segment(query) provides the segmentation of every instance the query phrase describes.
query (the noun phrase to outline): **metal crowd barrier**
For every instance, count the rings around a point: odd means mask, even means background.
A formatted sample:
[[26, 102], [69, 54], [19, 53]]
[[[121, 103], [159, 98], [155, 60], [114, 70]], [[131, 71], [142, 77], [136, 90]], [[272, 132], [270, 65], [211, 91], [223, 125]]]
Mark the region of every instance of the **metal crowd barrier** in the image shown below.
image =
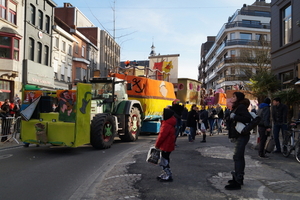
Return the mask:
[[0, 137], [1, 139], [6, 137], [6, 140], [2, 142], [4, 142], [4, 143], [11, 140], [12, 139], [17, 143], [19, 144], [19, 142], [16, 137], [17, 137], [17, 134], [20, 133], [21, 117], [13, 118], [15, 117], [7, 117], [5, 118], [0, 118], [0, 133], [1, 131]]

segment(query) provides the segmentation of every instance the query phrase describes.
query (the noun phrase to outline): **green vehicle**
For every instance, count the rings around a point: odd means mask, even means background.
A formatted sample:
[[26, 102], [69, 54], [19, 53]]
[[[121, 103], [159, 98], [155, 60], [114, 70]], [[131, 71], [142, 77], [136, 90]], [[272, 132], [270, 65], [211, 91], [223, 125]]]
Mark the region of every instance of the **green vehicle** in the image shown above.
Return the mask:
[[97, 149], [103, 149], [110, 148], [114, 141], [114, 137], [118, 137], [123, 141], [129, 142], [137, 140], [140, 132], [144, 116], [142, 107], [139, 101], [135, 100], [128, 100], [127, 91], [130, 87], [125, 81], [114, 77], [106, 78], [93, 78], [90, 83], [77, 83], [77, 90], [58, 90], [54, 91], [44, 90], [23, 90], [23, 97], [21, 131], [21, 140], [26, 143], [39, 144], [50, 144], [58, 146], [78, 147], [86, 144], [90, 144]]

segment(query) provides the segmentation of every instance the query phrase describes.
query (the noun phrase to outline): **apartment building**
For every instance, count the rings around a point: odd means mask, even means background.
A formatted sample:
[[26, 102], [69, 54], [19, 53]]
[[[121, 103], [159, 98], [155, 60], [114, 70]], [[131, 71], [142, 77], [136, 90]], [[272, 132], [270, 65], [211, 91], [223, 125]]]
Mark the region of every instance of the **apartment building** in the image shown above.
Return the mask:
[[68, 89], [72, 87], [72, 84], [71, 84], [73, 76], [72, 77], [73, 55], [73, 43], [78, 44], [78, 42], [75, 37], [74, 37], [70, 34], [64, 30], [57, 24], [53, 26], [53, 33], [52, 37], [53, 41], [52, 54], [52, 60], [51, 60], [54, 73], [54, 87], [58, 89]]
[[296, 0], [271, 0], [271, 9], [272, 17], [271, 30], [272, 34], [271, 39], [271, 52], [272, 72], [277, 75], [282, 84], [281, 83], [282, 88], [280, 89], [292, 88], [296, 85], [300, 85], [300, 18], [300, 1]]
[[23, 42], [24, 40], [23, 33], [24, 35], [24, 24], [23, 15], [24, 5], [20, 1], [10, 0], [2, 0], [0, 3], [0, 67], [0, 101], [4, 101], [4, 99], [8, 99], [12, 100], [16, 92], [20, 97], [20, 92], [22, 84], [22, 68], [23, 54], [22, 54], [24, 46]]
[[[83, 39], [83, 35], [87, 46], [78, 44], [82, 52], [87, 50], [85, 59], [89, 62], [85, 62], [86, 67], [84, 67], [84, 62], [77, 66], [83, 70], [76, 69], [73, 71], [76, 71], [75, 76], [75, 81], [81, 81], [85, 76], [88, 80], [89, 77], [93, 76], [94, 72], [98, 72], [101, 77], [106, 77], [110, 71], [114, 71], [114, 69], [120, 65], [120, 46], [115, 42], [114, 38], [110, 36], [110, 34], [103, 30], [101, 30], [92, 23], [80, 10], [73, 6], [69, 3], [64, 3], [64, 7], [57, 7], [55, 10], [55, 16], [62, 21], [71, 28], [73, 33], [76, 33], [79, 38]], [[80, 61], [78, 58], [74, 60], [79, 63]], [[76, 47], [74, 51], [76, 54]], [[97, 52], [95, 55], [95, 50]]]
[[54, 72], [51, 66], [52, 42], [52, 29], [55, 4], [54, 1], [48, 0], [49, 1], [33, 0], [25, 0], [24, 3], [24, 20], [24, 40], [23, 63], [23, 83], [25, 84], [49, 88], [54, 88]]
[[[199, 73], [198, 80], [201, 81], [206, 89], [212, 89], [216, 90], [220, 88], [225, 90], [234, 89], [238, 86], [240, 87], [249, 79], [245, 74], [245, 69], [250, 69], [254, 74], [256, 70], [253, 61], [251, 64], [242, 59], [241, 58], [242, 52], [246, 49], [253, 49], [255, 45], [258, 48], [263, 48], [261, 41], [270, 41], [270, 21], [271, 17], [270, 10], [270, 3], [267, 3], [263, 0], [257, 0], [251, 5], [244, 4], [242, 8], [237, 10], [228, 20], [228, 22], [223, 25], [218, 33], [216, 37], [209, 37], [207, 42], [202, 45], [201, 50], [201, 62], [199, 66]], [[251, 56], [258, 56], [252, 52]]]

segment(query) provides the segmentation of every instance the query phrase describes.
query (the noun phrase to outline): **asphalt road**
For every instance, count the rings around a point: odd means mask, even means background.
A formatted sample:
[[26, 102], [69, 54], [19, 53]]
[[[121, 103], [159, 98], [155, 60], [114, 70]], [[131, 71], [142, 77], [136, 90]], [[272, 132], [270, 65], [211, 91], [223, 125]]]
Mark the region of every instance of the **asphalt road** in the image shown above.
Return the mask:
[[138, 148], [144, 142], [140, 142], [126, 143], [116, 142], [111, 149], [103, 150], [95, 150], [89, 145], [77, 148], [68, 148], [44, 146], [36, 147], [33, 145], [28, 148], [20, 147], [5, 149], [0, 150], [0, 199], [5, 200], [17, 200], [15, 199], [30, 200], [36, 199], [51, 200], [83, 199], [84, 195], [94, 195], [85, 193], [97, 181], [101, 181], [106, 173], [121, 160], [124, 156]]

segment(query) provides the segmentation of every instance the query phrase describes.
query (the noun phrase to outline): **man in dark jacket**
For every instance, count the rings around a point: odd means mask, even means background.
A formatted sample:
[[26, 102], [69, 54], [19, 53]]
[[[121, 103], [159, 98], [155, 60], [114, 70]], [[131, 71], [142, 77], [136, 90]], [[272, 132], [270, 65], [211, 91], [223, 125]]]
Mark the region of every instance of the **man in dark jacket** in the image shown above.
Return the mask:
[[197, 111], [197, 109], [198, 109], [196, 104], [193, 104], [191, 108], [191, 110], [188, 114], [187, 123], [187, 127], [190, 127], [189, 142], [194, 142], [197, 128], [197, 124], [199, 120], [199, 115]]
[[259, 105], [258, 114], [261, 118], [261, 120], [259, 124], [258, 125], [258, 129], [260, 140], [258, 153], [260, 157], [264, 158], [268, 157], [265, 154], [265, 150], [264, 150], [267, 139], [271, 130], [270, 111], [270, 105], [271, 101], [270, 98], [266, 98], [263, 103], [262, 103]]
[[276, 149], [274, 152], [275, 153], [281, 153], [281, 147], [279, 139], [279, 134], [281, 129], [282, 136], [284, 139], [284, 131], [288, 129], [287, 124], [287, 114], [288, 110], [287, 106], [281, 103], [281, 99], [278, 97], [277, 97], [273, 99], [272, 104], [273, 104], [272, 109], [272, 117], [274, 126], [273, 127], [273, 132]]

